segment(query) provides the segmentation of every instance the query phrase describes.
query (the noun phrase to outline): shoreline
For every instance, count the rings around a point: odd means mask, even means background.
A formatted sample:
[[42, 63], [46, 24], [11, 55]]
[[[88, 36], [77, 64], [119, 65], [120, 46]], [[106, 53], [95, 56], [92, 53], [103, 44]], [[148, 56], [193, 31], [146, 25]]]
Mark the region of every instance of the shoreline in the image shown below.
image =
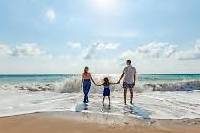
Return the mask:
[[71, 111], [67, 110], [65, 111], [51, 111], [37, 112], [29, 113], [19, 114], [8, 116], [0, 116], [0, 119], [8, 118], [12, 117], [29, 116], [33, 116], [52, 117], [63, 119], [69, 119], [81, 121], [94, 122], [99, 123], [104, 122], [111, 123], [116, 122], [119, 124], [121, 124], [134, 121], [139, 121], [144, 123], [147, 122], [154, 123], [159, 122], [163, 123], [164, 122], [172, 121], [178, 123], [186, 123], [190, 125], [195, 125], [199, 124], [200, 126], [200, 118], [190, 118], [172, 119], [164, 119], [148, 118], [144, 118], [136, 117], [124, 114], [124, 115], [113, 114], [109, 113], [97, 113], [85, 111], [81, 112]]
[[0, 120], [0, 132], [7, 133], [27, 133], [25, 132], [34, 133], [36, 132], [41, 133], [60, 133], [68, 131], [73, 132], [85, 132], [89, 133], [96, 132], [106, 132], [110, 133], [113, 132], [118, 133], [122, 132], [127, 133], [132, 133], [133, 131], [137, 133], [187, 133], [189, 132], [196, 133], [200, 132], [200, 119], [187, 119], [173, 120], [167, 119], [169, 120], [149, 119], [147, 120], [143, 119], [139, 119], [131, 117], [132, 118], [125, 116], [121, 117], [117, 117], [108, 115], [107, 116], [103, 115], [92, 114], [85, 112], [77, 112], [62, 111], [58, 112], [52, 112], [34, 113], [21, 115], [1, 117]]
[[[55, 117], [64, 119], [68, 119], [68, 118], [76, 120], [77, 118], [79, 121], [83, 119], [85, 122], [85, 120], [94, 122], [98, 120], [100, 120], [104, 122], [106, 121], [110, 123], [110, 122], [122, 120], [122, 118], [125, 122], [134, 120], [146, 122], [153, 122], [151, 123], [158, 122], [170, 121], [179, 122], [188, 122], [188, 124], [193, 124], [195, 120], [196, 124], [200, 124], [200, 118], [185, 118], [175, 119], [177, 118], [167, 119], [152, 118], [148, 117], [146, 118], [142, 116], [135, 117], [138, 115], [131, 116], [134, 115], [130, 113], [126, 114], [127, 113], [121, 114], [116, 114], [108, 112], [93, 112], [85, 110], [79, 110], [78, 108], [78, 111], [64, 110], [66, 111], [39, 111], [27, 113], [17, 114], [12, 115], [0, 116], [0, 120], [2, 118], [17, 117], [29, 115], [37, 115], [44, 116]], [[99, 121], [98, 121], [99, 123], [101, 122]]]

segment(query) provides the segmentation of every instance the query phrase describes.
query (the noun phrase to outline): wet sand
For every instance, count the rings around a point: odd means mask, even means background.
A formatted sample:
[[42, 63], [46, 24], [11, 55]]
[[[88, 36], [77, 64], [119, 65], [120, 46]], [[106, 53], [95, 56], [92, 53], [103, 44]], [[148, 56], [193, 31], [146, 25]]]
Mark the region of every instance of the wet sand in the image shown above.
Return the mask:
[[161, 133], [200, 133], [200, 120], [198, 119], [190, 120], [192, 119], [178, 120], [140, 120], [134, 119], [126, 121], [122, 121], [114, 122], [115, 121], [109, 122], [106, 120], [99, 122], [97, 119], [96, 121], [92, 120], [87, 120], [87, 118], [81, 114], [79, 114], [75, 117], [72, 115], [69, 117], [64, 114], [59, 115], [55, 115], [58, 113], [34, 113], [36, 114], [31, 114], [15, 116], [7, 117], [0, 118], [0, 133], [69, 133], [107, 133]]

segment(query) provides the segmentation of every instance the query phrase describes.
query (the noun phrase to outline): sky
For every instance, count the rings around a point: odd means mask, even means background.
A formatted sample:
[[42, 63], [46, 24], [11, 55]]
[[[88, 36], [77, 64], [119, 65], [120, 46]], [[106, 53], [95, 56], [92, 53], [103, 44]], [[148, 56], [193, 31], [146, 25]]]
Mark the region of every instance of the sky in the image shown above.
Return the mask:
[[0, 0], [0, 74], [7, 74], [57, 73], [82, 73], [84, 66], [89, 66], [92, 73], [121, 73], [125, 65], [126, 59], [131, 59], [138, 73], [200, 73], [200, 13], [200, 0], [120, 0], [56, 0]]

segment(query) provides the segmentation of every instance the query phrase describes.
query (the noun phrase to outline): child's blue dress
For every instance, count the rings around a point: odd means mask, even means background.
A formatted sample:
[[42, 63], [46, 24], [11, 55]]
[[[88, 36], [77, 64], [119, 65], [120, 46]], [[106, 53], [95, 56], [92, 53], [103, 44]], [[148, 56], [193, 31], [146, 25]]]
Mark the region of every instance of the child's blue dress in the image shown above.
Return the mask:
[[109, 86], [104, 86], [103, 95], [104, 96], [110, 96], [110, 90]]

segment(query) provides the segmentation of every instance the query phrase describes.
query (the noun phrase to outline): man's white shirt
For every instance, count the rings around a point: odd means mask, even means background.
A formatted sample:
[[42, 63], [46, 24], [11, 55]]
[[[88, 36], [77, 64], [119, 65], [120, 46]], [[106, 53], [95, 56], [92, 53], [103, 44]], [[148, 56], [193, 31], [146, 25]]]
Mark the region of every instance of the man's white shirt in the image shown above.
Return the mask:
[[136, 68], [131, 65], [130, 65], [126, 67], [125, 67], [123, 71], [124, 75], [124, 80], [122, 81], [128, 84], [133, 84], [134, 82], [133, 78], [134, 78], [135, 73], [136, 75]]

